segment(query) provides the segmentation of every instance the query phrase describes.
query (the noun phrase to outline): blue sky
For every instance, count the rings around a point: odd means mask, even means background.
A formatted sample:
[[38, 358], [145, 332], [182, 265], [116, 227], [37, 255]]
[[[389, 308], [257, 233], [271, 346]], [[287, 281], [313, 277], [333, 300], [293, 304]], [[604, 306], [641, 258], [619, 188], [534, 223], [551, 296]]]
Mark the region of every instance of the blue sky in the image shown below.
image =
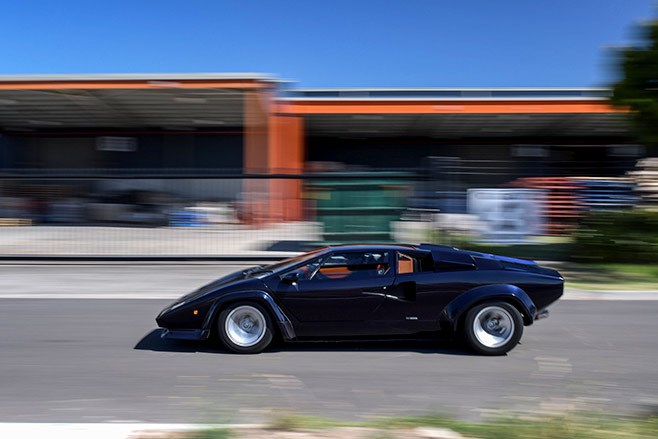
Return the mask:
[[47, 73], [107, 73], [260, 72], [295, 81], [297, 86], [312, 87], [507, 87], [538, 86], [561, 87], [605, 86], [613, 76], [609, 47], [632, 42], [633, 27], [640, 21], [655, 16], [655, 0], [381, 0], [321, 1], [251, 0], [233, 1], [211, 0], [166, 1], [138, 0], [77, 1], [65, 0], [4, 0], [0, 17], [0, 74]]

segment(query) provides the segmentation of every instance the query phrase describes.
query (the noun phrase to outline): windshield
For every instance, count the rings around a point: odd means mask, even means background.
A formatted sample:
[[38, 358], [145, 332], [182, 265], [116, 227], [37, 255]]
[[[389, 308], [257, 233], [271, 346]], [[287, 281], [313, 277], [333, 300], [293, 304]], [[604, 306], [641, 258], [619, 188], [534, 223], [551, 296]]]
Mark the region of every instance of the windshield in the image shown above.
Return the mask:
[[269, 265], [260, 268], [264, 271], [270, 271], [275, 272], [284, 270], [293, 266], [311, 259], [317, 257], [319, 254], [324, 252], [328, 248], [322, 248], [291, 258], [283, 260], [279, 262]]

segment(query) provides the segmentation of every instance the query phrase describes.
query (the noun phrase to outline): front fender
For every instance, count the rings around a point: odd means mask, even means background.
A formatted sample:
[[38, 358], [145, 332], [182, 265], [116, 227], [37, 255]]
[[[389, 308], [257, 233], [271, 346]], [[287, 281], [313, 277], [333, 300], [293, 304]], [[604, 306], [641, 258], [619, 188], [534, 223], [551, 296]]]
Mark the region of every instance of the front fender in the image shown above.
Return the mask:
[[255, 290], [256, 291], [238, 291], [229, 293], [218, 298], [212, 304], [203, 326], [205, 330], [210, 330], [215, 320], [215, 317], [220, 309], [227, 303], [232, 302], [246, 300], [252, 300], [266, 306], [270, 311], [280, 329], [284, 339], [290, 340], [296, 337], [292, 323], [271, 296], [267, 292]]
[[529, 296], [520, 288], [513, 285], [501, 284], [475, 287], [462, 294], [449, 303], [442, 311], [440, 317], [441, 328], [456, 331], [459, 322], [462, 315], [475, 305], [482, 302], [492, 300], [499, 300], [508, 302], [516, 307], [522, 313], [525, 326], [531, 325], [534, 321], [538, 309]]

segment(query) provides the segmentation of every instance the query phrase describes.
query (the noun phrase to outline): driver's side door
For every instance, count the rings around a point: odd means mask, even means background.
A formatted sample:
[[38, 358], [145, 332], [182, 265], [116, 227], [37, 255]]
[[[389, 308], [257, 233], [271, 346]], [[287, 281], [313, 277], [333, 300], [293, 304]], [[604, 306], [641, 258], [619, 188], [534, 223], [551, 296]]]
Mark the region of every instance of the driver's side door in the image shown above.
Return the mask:
[[298, 336], [331, 335], [360, 335], [369, 333], [369, 323], [382, 305], [385, 292], [393, 283], [394, 275], [389, 262], [389, 251], [359, 251], [357, 252], [334, 252], [297, 269], [292, 273], [284, 273], [275, 288], [277, 296], [284, 307], [298, 322], [296, 329]]

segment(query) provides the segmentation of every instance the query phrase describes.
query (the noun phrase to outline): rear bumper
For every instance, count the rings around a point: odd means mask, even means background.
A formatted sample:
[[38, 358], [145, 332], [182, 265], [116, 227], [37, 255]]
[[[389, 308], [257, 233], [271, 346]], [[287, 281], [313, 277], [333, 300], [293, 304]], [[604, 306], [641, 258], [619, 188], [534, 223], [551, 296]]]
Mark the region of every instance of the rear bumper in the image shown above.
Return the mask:
[[209, 338], [210, 332], [209, 330], [196, 329], [184, 330], [176, 330], [164, 329], [161, 334], [162, 339], [189, 340], [205, 340]]

